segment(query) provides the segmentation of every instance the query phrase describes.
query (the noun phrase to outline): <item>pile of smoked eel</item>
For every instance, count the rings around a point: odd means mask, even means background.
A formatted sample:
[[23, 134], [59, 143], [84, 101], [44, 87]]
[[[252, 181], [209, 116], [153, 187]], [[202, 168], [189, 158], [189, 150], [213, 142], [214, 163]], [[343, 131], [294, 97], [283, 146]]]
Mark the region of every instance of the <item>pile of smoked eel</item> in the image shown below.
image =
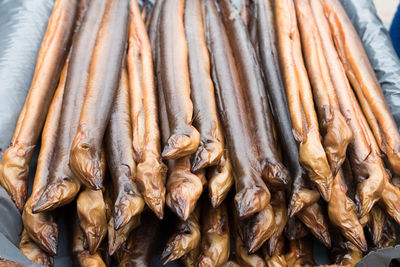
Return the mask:
[[[162, 235], [158, 230], [169, 220], [170, 234], [161, 257], [165, 263], [179, 259], [187, 266], [314, 266], [312, 235], [329, 249], [334, 264], [352, 266], [371, 250], [396, 245], [397, 239], [394, 224], [400, 222], [400, 159], [400, 135], [359, 37], [339, 0], [245, 0], [239, 10], [228, 0], [157, 0], [153, 7], [148, 3], [141, 10], [136, 0], [56, 0], [38, 56], [34, 75], [9, 148], [4, 152], [0, 167], [0, 181], [22, 214], [23, 227], [20, 249], [32, 261], [52, 267], [57, 252], [58, 234], [55, 210], [68, 204], [72, 254], [77, 266], [108, 266], [112, 258], [122, 266], [148, 266]], [[41, 143], [32, 192], [28, 198], [28, 174], [33, 151]]]

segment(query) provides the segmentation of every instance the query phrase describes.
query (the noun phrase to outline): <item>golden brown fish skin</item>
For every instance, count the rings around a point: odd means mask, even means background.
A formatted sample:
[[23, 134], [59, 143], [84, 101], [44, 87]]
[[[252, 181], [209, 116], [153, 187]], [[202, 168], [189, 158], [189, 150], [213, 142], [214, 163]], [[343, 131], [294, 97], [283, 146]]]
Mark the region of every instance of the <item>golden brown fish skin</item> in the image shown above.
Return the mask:
[[106, 265], [101, 257], [100, 252], [95, 252], [94, 254], [90, 253], [87, 249], [87, 240], [84, 234], [79, 225], [78, 219], [73, 221], [73, 230], [72, 251], [73, 261], [76, 266], [87, 267], [106, 267]]
[[163, 67], [160, 74], [163, 85], [162, 87], [167, 105], [167, 112], [170, 129], [170, 135], [162, 153], [163, 159], [177, 159], [194, 153], [198, 148], [200, 141], [200, 134], [192, 125], [193, 105], [190, 99], [190, 86], [188, 64], [187, 58], [188, 56], [187, 44], [183, 22], [184, 6], [185, 0], [165, 0], [161, 11], [159, 25], [160, 29], [159, 33], [160, 43], [160, 55], [159, 62]]
[[121, 267], [141, 267], [150, 266], [150, 262], [153, 255], [154, 250], [157, 240], [157, 236], [160, 223], [158, 219], [151, 213], [146, 212], [142, 214], [141, 225], [137, 228], [133, 230], [128, 239], [126, 243], [124, 248], [120, 248], [122, 256], [118, 266]]
[[368, 220], [366, 226], [373, 243], [374, 246], [377, 246], [382, 237], [383, 232], [385, 226], [388, 219], [387, 215], [382, 208], [377, 205], [375, 205], [371, 210], [369, 214], [368, 215]]
[[287, 266], [298, 267], [308, 267], [315, 266], [316, 264], [313, 258], [313, 245], [312, 240], [310, 237], [306, 237], [296, 240], [291, 240], [289, 244], [290, 250], [285, 256], [287, 264]]
[[314, 204], [306, 208], [299, 212], [297, 216], [308, 228], [317, 239], [321, 241], [322, 244], [329, 248], [331, 247], [331, 240], [328, 228], [328, 221], [324, 213], [320, 204], [315, 202]]
[[388, 247], [393, 247], [397, 245], [397, 236], [395, 227], [393, 223], [389, 220], [387, 220], [384, 226], [382, 237], [377, 244], [375, 249], [387, 248]]
[[120, 1], [108, 1], [94, 49], [91, 61], [89, 74], [85, 97], [80, 116], [77, 132], [71, 147], [69, 164], [74, 174], [87, 186], [93, 189], [101, 189], [104, 175], [101, 165], [101, 150], [103, 137], [110, 117], [111, 109], [120, 78], [120, 71], [123, 64], [127, 38], [128, 8], [128, 0]]
[[273, 186], [286, 187], [290, 181], [289, 173], [280, 160], [276, 141], [273, 135], [273, 123], [268, 97], [265, 91], [262, 73], [257, 58], [256, 52], [250, 40], [247, 29], [238, 12], [229, 0], [220, 0], [218, 1], [225, 27], [227, 31], [230, 42], [237, 66], [240, 80], [243, 90], [244, 98], [249, 116], [250, 126], [252, 130], [254, 141], [257, 147], [259, 158], [259, 163], [261, 167], [263, 176], [265, 182]]
[[271, 203], [272, 209], [273, 207], [275, 226], [275, 230], [273, 234], [269, 239], [267, 243], [268, 252], [270, 256], [273, 256], [281, 238], [287, 222], [288, 220], [288, 216], [287, 209], [285, 191], [277, 191], [272, 194]]
[[247, 249], [249, 254], [256, 252], [274, 233], [276, 228], [274, 212], [272, 207], [269, 203], [263, 210], [247, 218], [238, 221], [238, 232], [241, 238], [243, 243]]
[[141, 213], [145, 204], [143, 199], [133, 179], [136, 172], [136, 164], [133, 158], [132, 137], [129, 103], [128, 78], [127, 71], [123, 67], [121, 78], [112, 109], [109, 123], [105, 137], [105, 144], [107, 160], [113, 183], [113, 187], [115, 191], [115, 201], [113, 211], [113, 224], [116, 230], [118, 230], [128, 223], [134, 216]]
[[315, 184], [325, 200], [329, 202], [333, 179], [331, 170], [324, 150], [321, 141], [317, 118], [311, 91], [311, 87], [303, 61], [299, 32], [297, 25], [295, 7], [292, 0], [276, 1], [275, 10], [278, 41], [279, 55], [283, 77], [286, 87], [286, 92], [293, 128], [293, 133], [299, 147], [300, 162], [307, 171], [309, 177]]
[[188, 253], [183, 256], [182, 257], [181, 259], [185, 266], [188, 267], [196, 266], [201, 252], [201, 244], [199, 241], [199, 244], [193, 249]]
[[34, 74], [30, 89], [26, 99], [22, 113], [23, 119], [18, 119], [17, 130], [19, 131], [14, 134], [12, 145], [4, 152], [0, 166], [0, 183], [8, 193], [21, 213], [27, 197], [29, 164], [31, 160], [34, 148], [40, 136], [43, 125], [47, 115], [49, 106], [58, 82], [65, 60], [67, 57], [74, 29], [75, 21], [77, 14], [77, 0], [59, 0], [55, 2], [42, 43], [38, 56]]
[[53, 258], [44, 251], [40, 249], [40, 247], [31, 239], [30, 238], [25, 229], [24, 229], [21, 235], [21, 240], [19, 244], [19, 248], [22, 253], [31, 261], [38, 264], [44, 265], [48, 267], [52, 267], [54, 264]]
[[225, 148], [224, 155], [222, 156], [218, 165], [210, 167], [207, 171], [208, 181], [208, 186], [209, 196], [213, 207], [216, 208], [221, 204], [228, 194], [231, 188], [234, 183], [234, 178], [232, 172], [232, 167], [231, 162], [229, 156], [228, 148]]
[[[211, 0], [203, 1], [205, 11], [204, 16], [206, 31], [206, 38], [212, 64], [212, 75], [215, 87], [217, 105], [221, 121], [225, 131], [225, 136], [231, 160], [235, 182], [236, 192], [234, 202], [240, 217], [244, 218], [260, 211], [269, 203], [270, 197], [269, 191], [261, 177], [261, 169], [259, 165], [257, 148], [251, 136], [250, 125], [249, 126], [243, 92], [241, 88], [238, 72], [232, 50], [229, 43], [228, 37], [217, 11], [215, 4]], [[241, 139], [236, 135], [239, 131], [241, 134]]]
[[239, 265], [239, 266], [246, 267], [267, 267], [267, 265], [261, 256], [256, 253], [254, 254], [249, 254], [249, 253], [246, 247], [243, 243], [241, 238], [237, 235], [235, 237], [235, 245], [236, 259]]
[[190, 216], [187, 221], [179, 220], [176, 231], [174, 233], [169, 239], [166, 245], [162, 254], [161, 259], [166, 259], [164, 265], [170, 262], [189, 254], [193, 250], [200, 246], [200, 223], [199, 219], [200, 215], [200, 208], [198, 204], [195, 209]]
[[42, 134], [40, 151], [31, 195], [30, 196], [25, 204], [22, 214], [22, 221], [24, 225], [24, 233], [43, 250], [50, 255], [55, 255], [57, 247], [58, 228], [53, 215], [49, 212], [37, 213], [33, 213], [32, 209], [39, 199], [46, 187], [49, 180], [49, 173], [53, 163], [56, 144], [58, 136], [57, 135], [63, 100], [66, 76], [68, 67], [68, 58], [61, 73], [60, 80], [52, 101], [49, 107], [49, 111], [45, 122]]
[[325, 15], [325, 11], [321, 2], [316, 0], [310, 0], [311, 5], [315, 19], [319, 22], [317, 24], [324, 52], [329, 68], [333, 83], [342, 113], [345, 117], [353, 132], [354, 137], [349, 146], [348, 153], [354, 175], [358, 183], [356, 201], [358, 201], [360, 217], [365, 217], [374, 205], [380, 198], [385, 185], [385, 177], [387, 175], [377, 149], [372, 148], [377, 147], [375, 139], [363, 114], [346, 76], [345, 69], [340, 59], [334, 43], [341, 41], [337, 38], [337, 34], [330, 29], [335, 29], [334, 20], [328, 20]]
[[228, 214], [227, 207], [225, 201], [217, 208], [212, 208], [210, 204], [204, 205], [202, 215], [202, 231], [201, 250], [201, 254], [198, 261], [198, 266], [202, 267], [205, 266], [220, 266], [228, 260], [230, 252], [230, 241], [228, 219]]
[[116, 230], [114, 224], [114, 220], [111, 218], [108, 223], [108, 253], [109, 255], [113, 255], [123, 244], [128, 238], [131, 231], [140, 225], [140, 220], [141, 214], [133, 216], [124, 226], [123, 225], [120, 229]]
[[339, 171], [333, 182], [332, 192], [330, 201], [328, 204], [328, 215], [331, 223], [340, 228], [342, 234], [350, 241], [357, 246], [360, 250], [365, 251], [367, 250], [367, 243], [364, 234], [363, 227], [360, 223], [358, 219], [357, 214], [356, 207], [354, 203], [351, 199], [347, 197], [347, 187], [345, 183], [345, 178], [341, 169]]
[[74, 37], [74, 43], [72, 47], [65, 91], [60, 121], [61, 121], [58, 133], [53, 165], [49, 177], [49, 183], [38, 202], [34, 208], [34, 212], [42, 212], [46, 210], [51, 210], [71, 202], [76, 196], [80, 189], [80, 182], [72, 172], [69, 166], [69, 156], [72, 143], [74, 137], [78, 126], [79, 118], [85, 95], [91, 58], [94, 47], [106, 5], [106, 0], [95, 2], [91, 1], [91, 5], [87, 9], [84, 16], [80, 15], [82, 22]]
[[389, 176], [386, 172], [386, 174], [384, 177], [385, 185], [384, 183], [384, 188], [382, 192], [381, 201], [382, 201], [386, 211], [397, 223], [400, 223], [400, 208], [398, 204], [400, 200], [400, 189], [392, 184], [390, 180]]
[[275, 249], [273, 254], [271, 256], [269, 251], [270, 251], [269, 247], [265, 246], [265, 244], [262, 248], [262, 250], [264, 257], [264, 259], [268, 267], [287, 267], [286, 259], [284, 254], [285, 240], [283, 236], [281, 235], [278, 240], [276, 245], [276, 249]]
[[84, 233], [86, 237], [90, 253], [93, 254], [96, 252], [101, 242], [105, 237], [107, 233], [107, 227], [106, 208], [104, 200], [102, 190], [93, 190], [87, 187], [82, 191], [80, 193], [76, 201], [77, 203], [77, 210], [79, 222], [80, 226]]
[[394, 173], [400, 174], [400, 135], [390, 110], [385, 100], [381, 87], [359, 37], [355, 29], [345, 11], [339, 1], [331, 0], [323, 0], [324, 9], [334, 35], [336, 47], [348, 78], [352, 86], [358, 97], [359, 101], [380, 149], [387, 156]]
[[234, 260], [230, 260], [228, 261], [222, 265], [220, 266], [223, 267], [240, 267], [240, 265], [236, 262]]
[[166, 186], [167, 190], [166, 203], [171, 210], [176, 214], [183, 220], [187, 220], [194, 209], [199, 198], [202, 192], [203, 186], [200, 178], [194, 174], [190, 172], [191, 166], [190, 159], [187, 155], [186, 157], [175, 160], [169, 160], [168, 163], [169, 172]]
[[[154, 77], [154, 72], [152, 52], [150, 41], [143, 22], [139, 15], [139, 9], [137, 1], [130, 0], [130, 14], [131, 18], [129, 39], [128, 60], [128, 66], [131, 65], [130, 61], [131, 59], [130, 54], [131, 42], [136, 41], [141, 55], [142, 87], [144, 116], [145, 118], [144, 127], [145, 125], [144, 136], [143, 151], [141, 155], [141, 160], [137, 166], [136, 182], [147, 204], [156, 214], [159, 218], [163, 217], [164, 204], [165, 200], [165, 186], [166, 166], [162, 163], [161, 159], [160, 136], [157, 99]], [[134, 33], [136, 38], [132, 39]]]
[[194, 120], [193, 124], [200, 133], [200, 144], [195, 153], [192, 163], [192, 170], [195, 171], [208, 166], [217, 165], [223, 154], [224, 146], [224, 142], [221, 130], [221, 126], [217, 115], [217, 111], [214, 94], [214, 88], [210, 72], [210, 61], [205, 38], [201, 6], [201, 0], [185, 0], [184, 21], [188, 50], [188, 62], [189, 70], [191, 99], [193, 103]]
[[310, 80], [312, 86], [314, 99], [317, 107], [320, 128], [323, 138], [323, 144], [333, 176], [335, 177], [346, 157], [346, 152], [348, 144], [352, 141], [353, 135], [351, 130], [340, 110], [336, 94], [329, 71], [329, 67], [326, 61], [317, 26], [311, 8], [309, 0], [294, 0], [302, 44], [302, 48]]
[[[114, 226], [113, 212], [114, 202], [111, 195], [111, 189], [108, 189], [104, 195], [104, 199], [106, 210], [106, 218], [108, 222], [107, 237], [108, 235], [108, 244], [106, 241], [108, 248], [105, 254], [108, 256], [113, 255], [121, 246], [125, 242], [129, 236], [130, 232], [140, 224], [140, 214], [131, 217], [129, 221], [123, 226], [120, 229], [116, 230]], [[103, 249], [100, 245], [99, 250]]]
[[257, 39], [257, 44], [260, 62], [264, 73], [264, 80], [267, 92], [270, 100], [277, 132], [281, 140], [286, 140], [280, 143], [287, 162], [287, 167], [290, 173], [292, 184], [290, 193], [289, 212], [289, 216], [292, 217], [304, 207], [315, 203], [319, 198], [319, 193], [314, 190], [310, 190], [306, 184], [305, 180], [309, 180], [299, 162], [299, 153], [297, 145], [293, 135], [291, 119], [289, 113], [284, 84], [283, 84], [279, 61], [276, 37], [275, 14], [274, 14], [272, 2], [268, 0], [258, 0], [253, 2], [256, 19], [255, 24]]
[[[194, 209], [203, 189], [203, 185], [201, 179], [192, 173], [191, 172], [191, 164], [189, 155], [175, 160], [171, 159], [167, 162], [169, 171], [166, 185], [167, 191], [166, 202], [169, 208], [183, 220], [187, 220]], [[170, 135], [169, 120], [168, 122], [167, 114], [166, 99], [163, 90], [158, 90], [159, 101], [160, 121], [161, 126], [163, 143], [166, 144]], [[163, 87], [162, 80], [158, 85], [160, 89]]]

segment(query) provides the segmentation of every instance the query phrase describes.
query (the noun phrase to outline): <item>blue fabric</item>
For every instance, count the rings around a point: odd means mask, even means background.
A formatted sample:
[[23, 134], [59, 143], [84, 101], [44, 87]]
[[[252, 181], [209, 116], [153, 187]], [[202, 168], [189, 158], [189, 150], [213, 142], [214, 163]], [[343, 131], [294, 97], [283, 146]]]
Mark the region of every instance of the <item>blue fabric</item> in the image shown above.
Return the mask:
[[392, 40], [393, 45], [396, 52], [399, 57], [400, 53], [400, 4], [399, 4], [393, 19], [390, 28], [389, 33]]

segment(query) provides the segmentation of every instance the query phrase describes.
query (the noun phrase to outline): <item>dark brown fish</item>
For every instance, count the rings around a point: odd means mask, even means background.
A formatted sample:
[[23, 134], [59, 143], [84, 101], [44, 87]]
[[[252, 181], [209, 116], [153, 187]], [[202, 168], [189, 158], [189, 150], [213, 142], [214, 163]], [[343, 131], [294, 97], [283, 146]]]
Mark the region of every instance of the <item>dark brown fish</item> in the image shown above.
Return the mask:
[[121, 259], [119, 263], [119, 267], [143, 267], [150, 266], [150, 261], [153, 255], [154, 249], [157, 242], [158, 231], [160, 222], [152, 213], [146, 212], [142, 214], [141, 225], [137, 228], [133, 230], [128, 239], [124, 247], [120, 249], [122, 253]]
[[230, 42], [237, 66], [240, 80], [243, 89], [243, 93], [251, 128], [252, 136], [257, 147], [259, 157], [259, 161], [262, 171], [264, 181], [274, 187], [286, 187], [289, 183], [290, 178], [287, 169], [281, 162], [277, 147], [277, 143], [273, 135], [274, 128], [272, 118], [268, 97], [265, 91], [261, 68], [258, 62], [256, 52], [250, 40], [247, 29], [240, 17], [240, 15], [233, 5], [229, 0], [220, 0], [218, 1], [225, 27], [227, 31]]
[[292, 133], [292, 124], [289, 111], [279, 63], [276, 35], [275, 15], [271, 1], [267, 0], [252, 1], [255, 6], [258, 43], [259, 58], [263, 69], [266, 88], [271, 104], [272, 111], [279, 139], [284, 141], [280, 142], [290, 175], [292, 182], [290, 193], [289, 212], [289, 216], [292, 217], [303, 208], [316, 202], [319, 198], [319, 193], [314, 190], [310, 190], [306, 182], [307, 178], [304, 171], [299, 162], [299, 153], [297, 145]]
[[113, 208], [113, 225], [117, 231], [126, 224], [136, 215], [141, 213], [145, 204], [143, 198], [138, 189], [134, 180], [134, 176], [136, 172], [136, 165], [133, 157], [132, 136], [129, 103], [128, 80], [126, 69], [123, 68], [119, 85], [111, 112], [111, 116], [105, 137], [105, 144], [107, 161], [111, 175], [113, 186], [115, 193], [115, 200]]
[[[241, 86], [235, 60], [233, 56], [233, 52], [230, 46], [227, 34], [217, 11], [215, 4], [212, 1], [208, 0], [204, 2], [204, 16], [206, 31], [206, 37], [212, 64], [212, 75], [216, 91], [216, 96], [217, 105], [221, 121], [225, 130], [225, 135], [228, 147], [234, 175], [236, 188], [235, 205], [240, 217], [247, 217], [264, 209], [269, 202], [270, 198], [269, 190], [264, 183], [261, 177], [261, 168], [259, 165], [257, 148], [252, 137], [244, 99], [244, 95]], [[240, 138], [236, 133], [241, 133]]]
[[188, 60], [190, 83], [190, 89], [191, 99], [193, 103], [194, 117], [193, 124], [200, 133], [200, 144], [195, 153], [192, 162], [192, 170], [196, 171], [202, 168], [213, 165], [217, 165], [223, 154], [224, 146], [224, 142], [220, 124], [217, 115], [217, 111], [214, 94], [214, 86], [211, 78], [210, 69], [210, 60], [205, 38], [201, 6], [201, 0], [185, 0], [184, 21], [188, 50]]

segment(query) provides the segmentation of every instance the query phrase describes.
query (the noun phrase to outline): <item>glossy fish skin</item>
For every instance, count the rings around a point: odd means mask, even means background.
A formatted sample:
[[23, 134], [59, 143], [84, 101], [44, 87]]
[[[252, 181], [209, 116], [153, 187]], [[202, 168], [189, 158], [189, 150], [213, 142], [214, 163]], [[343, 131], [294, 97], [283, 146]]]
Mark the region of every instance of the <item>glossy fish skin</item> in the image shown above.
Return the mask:
[[[240, 217], [244, 218], [262, 210], [269, 203], [270, 197], [269, 191], [261, 177], [261, 169], [259, 165], [257, 149], [251, 135], [244, 98], [239, 79], [238, 71], [236, 65], [226, 32], [220, 19], [214, 3], [208, 0], [203, 2], [205, 11], [204, 16], [206, 31], [206, 38], [212, 64], [212, 75], [215, 87], [217, 105], [221, 121], [225, 131], [225, 136], [230, 155], [236, 188], [235, 205]], [[236, 133], [242, 133], [239, 139]]]
[[128, 0], [122, 0], [120, 1], [109, 1], [106, 8], [95, 45], [91, 61], [89, 75], [85, 97], [80, 116], [77, 132], [71, 147], [69, 164], [73, 172], [80, 180], [84, 184], [93, 189], [101, 190], [104, 176], [101, 165], [101, 152], [102, 142], [109, 119], [112, 105], [116, 92], [120, 78], [120, 71], [123, 64], [127, 39], [128, 17]]
[[49, 111], [43, 129], [41, 141], [41, 146], [31, 195], [25, 204], [22, 214], [22, 221], [24, 225], [24, 233], [43, 250], [50, 255], [56, 255], [58, 236], [58, 231], [54, 216], [50, 212], [33, 213], [32, 209], [39, 199], [46, 187], [49, 181], [49, 175], [54, 159], [55, 149], [58, 136], [57, 136], [65, 86], [66, 77], [68, 66], [68, 58], [62, 72], [59, 83], [49, 108]]
[[238, 232], [243, 242], [247, 249], [249, 254], [256, 252], [274, 233], [276, 228], [275, 221], [274, 212], [272, 207], [269, 203], [262, 211], [247, 218], [238, 221]]
[[198, 261], [198, 266], [204, 267], [205, 266], [220, 266], [228, 260], [230, 252], [230, 239], [228, 219], [228, 213], [226, 203], [222, 203], [218, 208], [213, 208], [208, 204], [203, 206], [202, 219], [202, 231], [201, 250], [201, 254]]
[[[323, 47], [325, 57], [330, 68], [329, 69], [338, 99], [340, 108], [351, 128], [354, 136], [353, 141], [349, 144], [348, 155], [357, 184], [357, 191], [356, 202], [359, 207], [360, 217], [365, 217], [377, 201], [381, 198], [382, 192], [385, 187], [387, 174], [384, 168], [382, 160], [380, 158], [376, 142], [372, 132], [363, 114], [345, 73], [345, 69], [340, 59], [337, 51], [335, 45], [337, 41], [335, 32], [330, 30], [334, 29], [334, 25], [330, 25], [335, 22], [327, 19], [322, 1], [310, 0], [311, 6], [315, 18], [318, 22], [317, 24]], [[393, 191], [390, 185], [388, 190]]]
[[231, 188], [234, 183], [234, 180], [232, 172], [232, 165], [229, 156], [228, 148], [226, 148], [223, 156], [222, 156], [218, 165], [210, 167], [207, 171], [208, 181], [208, 186], [209, 196], [211, 200], [212, 206], [215, 208], [219, 206], [228, 194]]
[[281, 141], [282, 139], [286, 142], [281, 142], [281, 146], [286, 159], [292, 182], [289, 206], [289, 216], [293, 216], [303, 208], [316, 202], [319, 198], [319, 193], [313, 190], [308, 189], [305, 182], [307, 178], [304, 171], [299, 162], [299, 153], [296, 142], [293, 136], [292, 127], [292, 122], [289, 113], [284, 84], [283, 83], [278, 56], [278, 52], [275, 28], [275, 17], [271, 1], [267, 0], [252, 1], [255, 6], [255, 10], [257, 14], [256, 24], [259, 56], [260, 62], [263, 69], [266, 88], [271, 104], [272, 113], [276, 124], [276, 129]]
[[258, 152], [260, 164], [264, 180], [273, 186], [285, 187], [289, 184], [290, 180], [289, 174], [286, 168], [281, 162], [277, 147], [277, 143], [273, 135], [274, 128], [269, 104], [269, 100], [264, 88], [263, 78], [260, 66], [258, 62], [256, 52], [250, 40], [247, 29], [238, 12], [229, 0], [220, 0], [218, 1], [225, 27], [227, 31], [228, 35], [239, 73], [240, 81], [243, 88], [243, 93], [249, 117], [250, 125]]
[[61, 72], [67, 57], [72, 38], [77, 12], [77, 0], [59, 0], [55, 2], [42, 43], [38, 56], [34, 74], [30, 89], [25, 102], [23, 110], [17, 123], [16, 131], [14, 134], [11, 145], [4, 153], [0, 165], [0, 183], [8, 193], [13, 201], [21, 213], [26, 200], [28, 188], [28, 170], [34, 149], [40, 136], [41, 131], [47, 115], [49, 106], [60, 77]]
[[96, 252], [92, 255], [87, 249], [87, 240], [82, 230], [81, 229], [77, 220], [73, 221], [72, 254], [74, 263], [78, 266], [87, 267], [106, 267], [106, 265], [101, 257], [100, 253]]
[[364, 234], [363, 227], [360, 222], [357, 216], [357, 212], [356, 207], [353, 201], [347, 197], [347, 187], [344, 181], [345, 179], [343, 172], [339, 170], [338, 174], [335, 178], [333, 183], [331, 199], [328, 205], [328, 213], [331, 223], [335, 225], [340, 228], [343, 235], [350, 241], [357, 246], [360, 250], [365, 251], [367, 250], [367, 243]]
[[235, 245], [236, 259], [239, 265], [239, 266], [248, 267], [267, 267], [267, 265], [261, 256], [256, 253], [254, 254], [249, 254], [248, 251], [239, 236], [235, 236]]
[[166, 264], [177, 259], [184, 257], [190, 253], [200, 245], [200, 208], [198, 204], [195, 209], [190, 216], [187, 221], [179, 220], [176, 231], [174, 233], [169, 239], [166, 245], [162, 254], [161, 258], [167, 260], [163, 263]]
[[152, 257], [157, 240], [157, 236], [160, 222], [154, 215], [148, 212], [142, 213], [142, 218], [141, 225], [137, 228], [133, 230], [125, 244], [125, 247], [120, 249], [122, 256], [118, 266], [121, 267], [130, 267], [134, 266], [141, 267], [150, 266], [150, 262]]
[[[189, 155], [176, 160], [171, 159], [167, 162], [169, 171], [166, 185], [167, 191], [166, 202], [169, 208], [183, 220], [187, 220], [194, 209], [203, 189], [203, 185], [201, 179], [191, 172], [191, 164]], [[163, 143], [166, 144], [170, 135], [169, 121], [167, 115], [166, 99], [162, 89], [164, 85], [163, 81], [159, 76], [158, 85], [159, 109]], [[159, 56], [162, 49], [158, 46], [157, 56]], [[157, 45], [161, 41], [159, 37], [157, 40]]]
[[137, 1], [130, 1], [130, 14], [131, 18], [128, 43], [129, 41], [128, 55], [127, 53], [128, 68], [134, 64], [131, 54], [132, 49], [137, 46], [140, 54], [140, 61], [136, 62], [141, 70], [141, 85], [137, 88], [142, 90], [143, 101], [140, 107], [143, 111], [144, 119], [144, 131], [143, 150], [141, 154], [140, 160], [137, 165], [136, 182], [147, 204], [155, 213], [159, 218], [163, 217], [165, 197], [165, 179], [167, 169], [161, 158], [160, 135], [157, 96], [154, 78], [154, 69], [152, 51], [149, 37], [146, 32], [145, 26], [139, 12], [139, 7]]
[[121, 78], [112, 109], [109, 123], [105, 137], [105, 144], [107, 161], [111, 175], [115, 192], [115, 199], [113, 213], [114, 226], [117, 231], [128, 223], [134, 216], [141, 213], [145, 204], [143, 199], [134, 181], [134, 176], [136, 172], [136, 165], [133, 157], [132, 138], [131, 123], [129, 109], [128, 76], [125, 68], [123, 68]]
[[74, 42], [71, 53], [70, 64], [68, 71], [59, 128], [58, 133], [53, 166], [49, 178], [49, 183], [35, 207], [33, 211], [40, 212], [54, 209], [70, 202], [75, 198], [79, 191], [81, 186], [79, 179], [73, 174], [69, 164], [69, 159], [71, 146], [78, 127], [80, 113], [83, 105], [88, 78], [90, 63], [98, 33], [106, 6], [106, 1], [102, 0], [97, 2], [91, 1], [84, 16], [80, 27], [74, 38]]
[[331, 239], [328, 227], [328, 221], [322, 208], [319, 203], [314, 203], [314, 204], [302, 210], [297, 216], [308, 228], [317, 239], [328, 248], [332, 247], [331, 246]]
[[263, 246], [262, 250], [264, 257], [264, 259], [268, 267], [286, 267], [287, 265], [286, 259], [284, 254], [285, 244], [285, 238], [282, 236], [280, 236], [278, 241], [276, 245], [276, 249], [274, 251], [272, 255], [270, 255], [270, 250], [267, 246]]
[[296, 240], [294, 240], [290, 241], [289, 245], [290, 249], [288, 253], [285, 255], [286, 261], [288, 266], [297, 267], [308, 267], [315, 266], [316, 264], [313, 258], [313, 246], [312, 239], [308, 237], [307, 237]]
[[101, 190], [93, 190], [89, 188], [86, 188], [82, 191], [81, 191], [76, 201], [77, 203], [77, 209], [79, 224], [84, 234], [87, 241], [89, 251], [91, 254], [95, 254], [102, 241], [105, 237], [107, 233], [107, 229], [106, 206], [104, 201], [103, 194]]
[[283, 78], [286, 88], [286, 92], [290, 114], [292, 119], [293, 133], [299, 147], [299, 159], [302, 166], [306, 169], [310, 179], [317, 187], [321, 195], [325, 201], [329, 201], [331, 192], [333, 178], [326, 154], [322, 146], [316, 113], [314, 109], [314, 103], [309, 80], [303, 59], [294, 3], [292, 0], [285, 0], [275, 2], [275, 10], [280, 64], [282, 70]]
[[208, 166], [217, 165], [223, 154], [224, 147], [223, 142], [223, 136], [220, 129], [221, 125], [218, 119], [214, 93], [214, 88], [210, 72], [210, 61], [205, 38], [200, 0], [185, 0], [184, 23], [188, 48], [188, 60], [189, 70], [191, 99], [193, 103], [194, 119], [193, 124], [200, 133], [200, 144], [195, 153], [192, 163], [192, 170], [195, 171]]
[[348, 78], [351, 84], [353, 89], [356, 93], [361, 106], [380, 149], [386, 155], [395, 174], [400, 174], [400, 135], [390, 110], [387, 104], [380, 85], [360, 39], [360, 38], [340, 2], [335, 0], [325, 0], [322, 1], [334, 35], [336, 47], [338, 51], [339, 57], [342, 62]]
[[307, 69], [313, 92], [313, 96], [316, 103], [320, 129], [322, 136], [322, 142], [332, 171], [333, 177], [335, 177], [344, 161], [348, 144], [352, 141], [353, 135], [351, 130], [340, 110], [334, 86], [330, 76], [329, 67], [326, 60], [318, 30], [311, 8], [309, 0], [294, 0], [302, 44], [302, 48]]
[[193, 106], [190, 96], [190, 83], [187, 56], [188, 58], [188, 52], [183, 21], [184, 7], [185, 1], [181, 0], [165, 0], [161, 11], [159, 23], [160, 53], [159, 62], [163, 67], [160, 73], [163, 85], [162, 87], [167, 105], [167, 112], [170, 129], [170, 135], [162, 153], [163, 159], [177, 159], [194, 153], [198, 148], [200, 141], [200, 133], [192, 126]]
[[42, 250], [38, 246], [34, 241], [30, 239], [25, 229], [22, 233], [21, 236], [21, 240], [18, 248], [29, 260], [35, 263], [50, 267], [52, 267], [54, 264], [53, 258]]
[[287, 222], [288, 221], [287, 204], [286, 206], [285, 191], [277, 191], [272, 194], [271, 205], [273, 209], [274, 214], [275, 228], [274, 232], [267, 242], [268, 254], [272, 257], [275, 253], [275, 251], [278, 246], [279, 241], [281, 238]]

